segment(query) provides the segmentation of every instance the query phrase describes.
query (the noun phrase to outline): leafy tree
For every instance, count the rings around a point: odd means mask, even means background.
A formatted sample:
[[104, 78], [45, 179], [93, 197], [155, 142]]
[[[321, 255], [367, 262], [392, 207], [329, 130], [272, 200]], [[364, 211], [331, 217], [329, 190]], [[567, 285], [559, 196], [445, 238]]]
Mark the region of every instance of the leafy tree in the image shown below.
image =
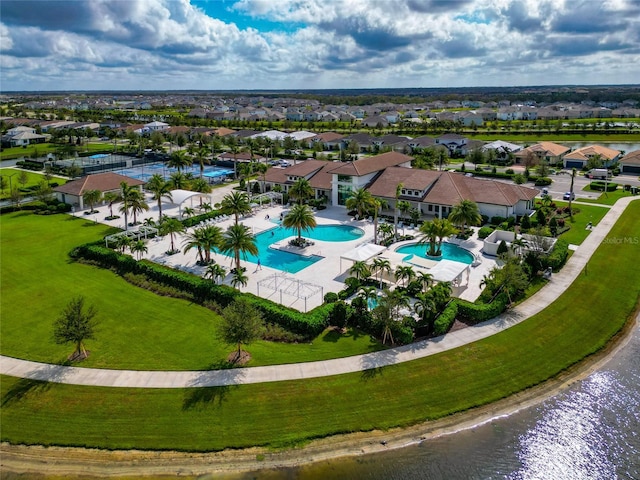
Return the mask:
[[531, 221], [529, 216], [527, 215], [523, 215], [521, 219], [521, 227], [522, 231], [525, 231], [531, 228]]
[[48, 201], [51, 197], [53, 191], [49, 183], [42, 179], [38, 184], [34, 192], [35, 196], [41, 201], [44, 202]]
[[28, 182], [29, 178], [27, 172], [23, 170], [21, 170], [18, 175], [17, 180], [20, 185], [24, 188]]
[[4, 195], [4, 192], [9, 184], [5, 176], [0, 176], [0, 190]]
[[84, 343], [87, 340], [94, 339], [97, 323], [95, 319], [97, 312], [94, 306], [88, 306], [85, 310], [85, 300], [83, 296], [79, 296], [72, 299], [65, 307], [53, 326], [53, 337], [56, 344], [64, 344], [71, 343], [75, 344], [75, 350], [72, 357], [82, 359], [87, 357], [87, 352]]
[[292, 208], [283, 219], [282, 225], [288, 228], [293, 228], [297, 231], [298, 241], [301, 242], [302, 238], [302, 230], [307, 231], [316, 227], [317, 223], [313, 211], [306, 205], [299, 204], [292, 207]]
[[83, 195], [83, 201], [89, 204], [90, 208], [90, 213], [94, 213], [94, 205], [100, 201], [102, 197], [102, 192], [99, 190], [87, 190]]
[[152, 193], [152, 199], [157, 201], [158, 211], [158, 221], [162, 221], [162, 199], [165, 198], [171, 201], [172, 197], [171, 191], [172, 187], [171, 183], [166, 181], [162, 176], [154, 173], [145, 186], [146, 190]]
[[236, 224], [230, 226], [224, 234], [220, 248], [223, 253], [228, 254], [233, 254], [235, 261], [235, 271], [241, 271], [240, 258], [241, 253], [248, 253], [254, 255], [258, 254], [255, 237], [251, 233], [248, 227], [242, 224]]
[[237, 351], [235, 355], [234, 362], [240, 361], [242, 357], [242, 345], [247, 345], [260, 338], [264, 330], [264, 323], [261, 313], [244, 298], [237, 298], [223, 310], [220, 323], [218, 327], [218, 335], [221, 340], [228, 344], [237, 345]]
[[234, 191], [224, 197], [221, 203], [221, 209], [227, 214], [233, 214], [235, 217], [235, 225], [238, 225], [240, 215], [244, 215], [251, 212], [251, 207], [249, 199], [246, 193], [242, 192]]

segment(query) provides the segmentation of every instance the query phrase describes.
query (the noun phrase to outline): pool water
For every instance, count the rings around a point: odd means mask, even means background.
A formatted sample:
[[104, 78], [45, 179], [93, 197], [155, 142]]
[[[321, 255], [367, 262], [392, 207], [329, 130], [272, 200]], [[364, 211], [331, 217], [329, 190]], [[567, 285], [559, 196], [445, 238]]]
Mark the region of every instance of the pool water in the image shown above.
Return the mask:
[[[260, 233], [255, 236], [258, 249], [258, 255], [247, 254], [242, 256], [244, 260], [256, 264], [260, 260], [261, 265], [269, 267], [290, 273], [296, 273], [322, 259], [323, 256], [298, 254], [271, 248], [272, 244], [292, 236], [297, 236], [297, 232], [293, 229], [278, 226]], [[355, 240], [363, 236], [365, 232], [360, 228], [341, 225], [320, 225], [309, 231], [302, 231], [304, 238], [323, 241], [340, 242]]]
[[396, 252], [409, 255], [403, 260], [408, 261], [412, 255], [431, 260], [439, 261], [443, 259], [459, 262], [467, 264], [472, 264], [474, 260], [473, 254], [462, 248], [450, 243], [443, 242], [441, 246], [442, 256], [440, 257], [428, 257], [426, 254], [430, 244], [412, 244], [403, 246], [397, 249]]
[[[144, 181], [148, 181], [153, 174], [160, 174], [165, 180], [169, 179], [171, 174], [177, 172], [177, 169], [168, 167], [160, 162], [136, 166], [129, 168], [117, 169], [115, 172], [129, 177]], [[206, 178], [215, 178], [233, 175], [233, 170], [215, 166], [205, 165], [203, 173]], [[183, 174], [187, 174], [191, 173], [194, 177], [199, 177], [200, 173], [200, 167], [198, 163], [197, 163], [182, 169]]]

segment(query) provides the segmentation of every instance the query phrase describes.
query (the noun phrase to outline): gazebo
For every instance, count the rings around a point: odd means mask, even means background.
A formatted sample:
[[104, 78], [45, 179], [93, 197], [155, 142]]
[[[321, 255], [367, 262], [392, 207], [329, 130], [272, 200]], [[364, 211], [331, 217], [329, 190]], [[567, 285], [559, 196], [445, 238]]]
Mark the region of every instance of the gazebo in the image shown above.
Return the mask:
[[182, 217], [182, 205], [185, 201], [189, 200], [191, 201], [191, 205], [193, 208], [193, 198], [205, 198], [210, 204], [211, 200], [211, 195], [207, 193], [195, 192], [193, 191], [177, 189], [171, 191], [171, 199], [170, 203], [178, 206], [179, 210], [179, 216]]
[[352, 261], [354, 263], [358, 261], [367, 261], [384, 251], [387, 247], [375, 244], [367, 243], [346, 252], [340, 256], [340, 271], [342, 271], [342, 261], [343, 259]]

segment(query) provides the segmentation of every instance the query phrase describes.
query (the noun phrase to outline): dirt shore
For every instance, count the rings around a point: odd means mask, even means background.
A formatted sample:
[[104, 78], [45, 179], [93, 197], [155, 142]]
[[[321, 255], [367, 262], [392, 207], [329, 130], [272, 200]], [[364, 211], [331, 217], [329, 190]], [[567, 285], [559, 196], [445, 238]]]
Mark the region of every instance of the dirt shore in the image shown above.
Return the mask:
[[256, 448], [208, 453], [190, 453], [166, 451], [141, 451], [133, 450], [111, 451], [92, 449], [12, 445], [4, 443], [0, 445], [0, 470], [3, 479], [20, 478], [45, 478], [49, 476], [62, 476], [66, 478], [111, 477], [157, 477], [174, 476], [185, 477], [212, 474], [220, 475], [297, 466], [330, 459], [368, 454], [399, 448], [453, 432], [474, 427], [498, 417], [506, 416], [552, 397], [599, 368], [616, 352], [626, 344], [639, 323], [637, 318], [629, 321], [623, 329], [605, 348], [547, 382], [494, 403], [435, 421], [422, 423], [407, 428], [340, 435], [313, 441], [300, 448], [278, 451]]

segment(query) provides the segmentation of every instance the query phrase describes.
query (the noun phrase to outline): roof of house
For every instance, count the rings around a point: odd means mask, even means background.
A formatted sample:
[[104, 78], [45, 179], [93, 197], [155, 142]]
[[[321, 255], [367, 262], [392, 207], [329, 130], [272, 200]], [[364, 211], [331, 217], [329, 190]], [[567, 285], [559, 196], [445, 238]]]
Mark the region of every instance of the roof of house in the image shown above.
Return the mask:
[[392, 151], [371, 157], [367, 157], [351, 162], [346, 162], [338, 164], [330, 173], [335, 174], [357, 176], [362, 176], [379, 171], [383, 170], [389, 167], [400, 165], [411, 161], [412, 157], [401, 153]]
[[610, 148], [598, 145], [592, 145], [584, 147], [578, 149], [565, 155], [565, 159], [587, 160], [591, 157], [598, 155], [605, 159], [611, 160], [617, 157], [622, 152]]
[[79, 196], [90, 190], [98, 190], [102, 192], [113, 191], [120, 190], [122, 181], [126, 183], [130, 186], [136, 186], [145, 184], [144, 181], [139, 180], [111, 172], [88, 175], [79, 179], [71, 181], [63, 185], [54, 188], [54, 191]]
[[312, 138], [311, 139], [311, 140], [315, 140], [323, 142], [331, 142], [335, 141], [340, 140], [345, 137], [343, 136], [345, 135], [334, 132], [324, 132], [319, 134]]
[[636, 150], [627, 154], [623, 157], [620, 159], [619, 163], [638, 165], [640, 165], [640, 150]]
[[550, 142], [543, 141], [526, 148], [517, 153], [517, 156], [526, 155], [526, 152], [534, 152], [547, 153], [553, 156], [558, 156], [570, 151], [570, 147]]

